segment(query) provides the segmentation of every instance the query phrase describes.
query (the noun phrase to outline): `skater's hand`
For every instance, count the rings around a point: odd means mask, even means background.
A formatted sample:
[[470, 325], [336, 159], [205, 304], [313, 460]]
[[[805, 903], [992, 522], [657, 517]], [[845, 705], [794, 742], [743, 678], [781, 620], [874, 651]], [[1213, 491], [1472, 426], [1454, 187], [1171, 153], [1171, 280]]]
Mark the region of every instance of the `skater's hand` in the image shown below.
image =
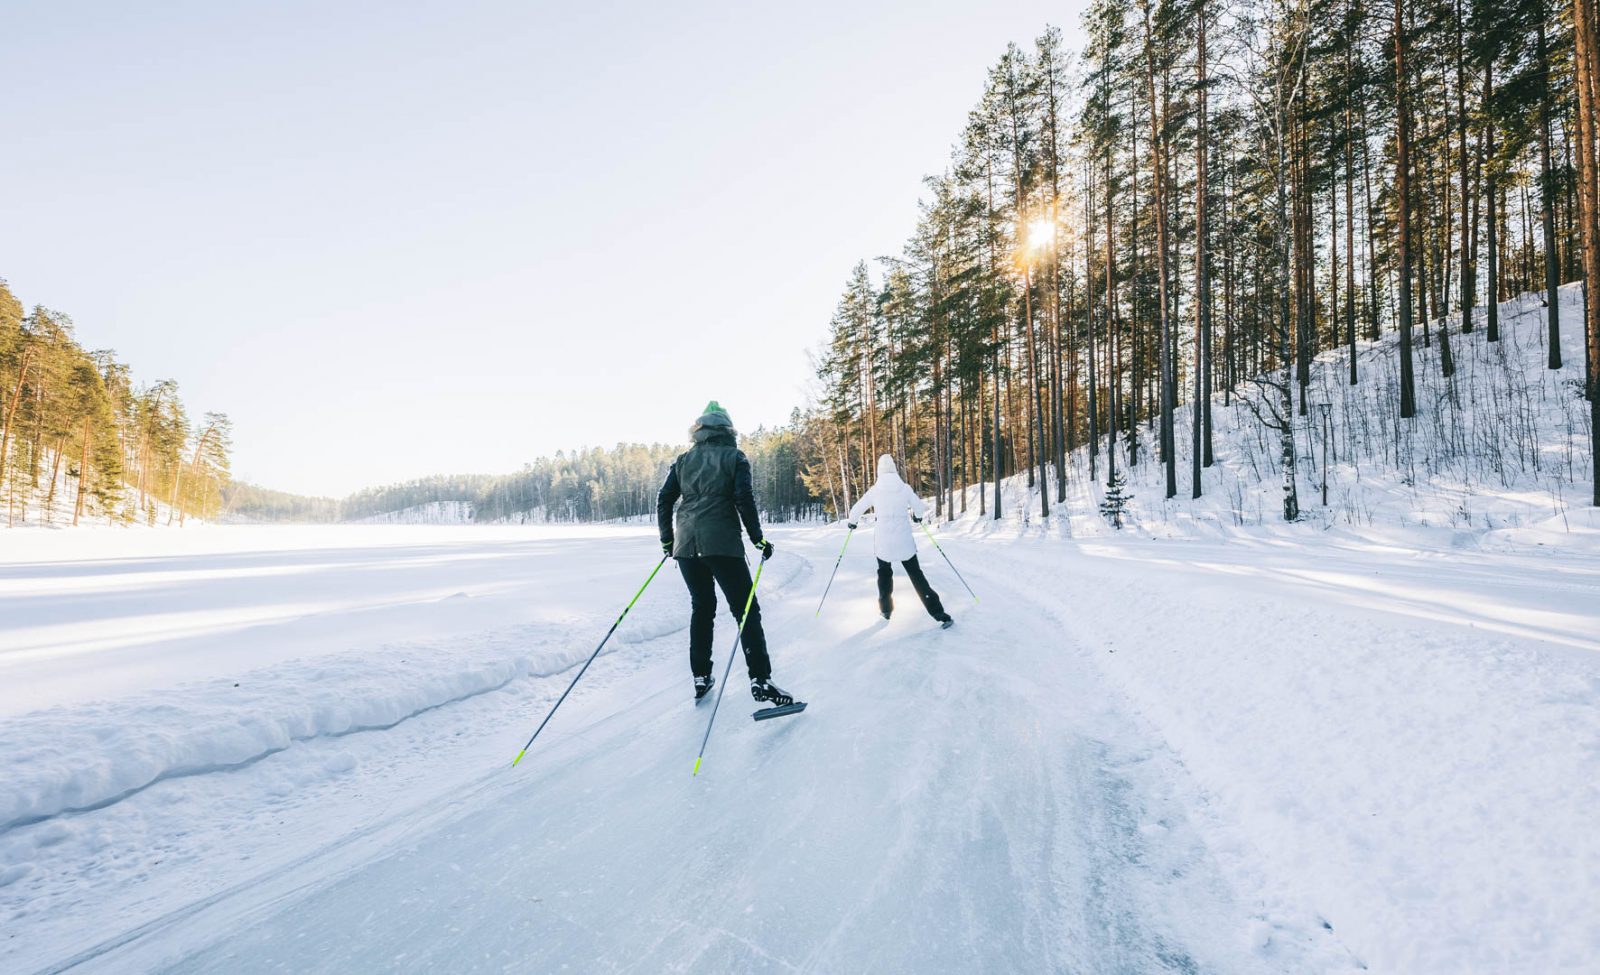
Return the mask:
[[674, 543], [673, 539], [666, 539], [662, 541], [662, 548], [664, 555], [669, 556], [673, 555]]
[[923, 520], [920, 515], [913, 514], [911, 517], [913, 522], [920, 524]]
[[855, 530], [858, 527], [856, 523], [852, 522], [847, 523], [847, 529], [851, 531]]
[[762, 562], [770, 559], [774, 550], [773, 544], [769, 541], [762, 539], [754, 543], [757, 548], [762, 552]]

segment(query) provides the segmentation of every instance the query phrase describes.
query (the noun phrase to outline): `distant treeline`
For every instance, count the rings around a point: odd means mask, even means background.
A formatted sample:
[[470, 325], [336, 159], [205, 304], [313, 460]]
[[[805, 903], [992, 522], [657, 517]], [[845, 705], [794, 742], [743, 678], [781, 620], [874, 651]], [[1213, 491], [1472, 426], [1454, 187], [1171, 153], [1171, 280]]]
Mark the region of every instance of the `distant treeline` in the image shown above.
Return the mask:
[[[685, 449], [686, 445], [620, 444], [610, 449], [590, 448], [537, 459], [514, 473], [499, 475], [439, 475], [360, 491], [342, 500], [304, 497], [242, 484], [233, 485], [225, 496], [227, 516], [237, 520], [292, 522], [359, 521], [439, 504], [466, 510], [473, 522], [548, 522], [575, 523], [608, 521], [654, 515], [656, 494], [673, 460]], [[803, 484], [794, 432], [760, 430], [741, 438], [741, 447], [751, 459], [759, 508], [770, 521], [789, 521], [821, 516], [823, 503]]]
[[224, 486], [222, 493], [224, 518], [235, 520], [310, 523], [330, 523], [340, 520], [340, 502], [334, 498], [304, 496], [266, 488], [244, 482], [235, 481]]

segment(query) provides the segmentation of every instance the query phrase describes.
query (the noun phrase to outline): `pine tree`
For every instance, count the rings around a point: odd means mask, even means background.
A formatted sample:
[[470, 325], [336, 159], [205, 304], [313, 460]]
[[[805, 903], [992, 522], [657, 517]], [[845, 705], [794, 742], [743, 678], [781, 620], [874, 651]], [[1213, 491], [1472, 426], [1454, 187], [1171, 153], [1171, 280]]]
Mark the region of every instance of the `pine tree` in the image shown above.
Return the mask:
[[1113, 527], [1119, 530], [1122, 528], [1122, 517], [1134, 495], [1126, 491], [1126, 480], [1120, 472], [1113, 470], [1107, 483], [1104, 496], [1099, 506], [1102, 515], [1111, 520]]

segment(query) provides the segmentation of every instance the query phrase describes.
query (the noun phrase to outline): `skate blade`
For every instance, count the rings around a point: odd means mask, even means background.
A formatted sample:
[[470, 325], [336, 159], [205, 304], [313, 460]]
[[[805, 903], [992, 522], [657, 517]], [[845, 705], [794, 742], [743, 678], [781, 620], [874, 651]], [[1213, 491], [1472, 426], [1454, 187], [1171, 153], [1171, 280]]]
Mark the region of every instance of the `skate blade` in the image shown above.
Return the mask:
[[752, 715], [754, 720], [759, 721], [798, 713], [805, 710], [807, 706], [806, 702], [797, 701], [788, 705], [773, 707], [755, 711]]

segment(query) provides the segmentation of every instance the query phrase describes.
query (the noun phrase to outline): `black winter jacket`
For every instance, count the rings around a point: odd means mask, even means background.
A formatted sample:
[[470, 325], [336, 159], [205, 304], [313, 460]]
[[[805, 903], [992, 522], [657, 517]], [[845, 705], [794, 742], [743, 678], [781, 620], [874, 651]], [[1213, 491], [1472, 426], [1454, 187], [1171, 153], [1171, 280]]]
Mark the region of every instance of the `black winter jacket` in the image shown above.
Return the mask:
[[[698, 426], [693, 435], [695, 445], [677, 458], [658, 494], [657, 509], [660, 538], [663, 543], [673, 543], [673, 558], [710, 556], [742, 557], [744, 551], [740, 536], [740, 522], [753, 544], [763, 538], [753, 491], [751, 467], [745, 455], [736, 446], [736, 436], [730, 426]], [[673, 523], [676, 506], [676, 532]]]

